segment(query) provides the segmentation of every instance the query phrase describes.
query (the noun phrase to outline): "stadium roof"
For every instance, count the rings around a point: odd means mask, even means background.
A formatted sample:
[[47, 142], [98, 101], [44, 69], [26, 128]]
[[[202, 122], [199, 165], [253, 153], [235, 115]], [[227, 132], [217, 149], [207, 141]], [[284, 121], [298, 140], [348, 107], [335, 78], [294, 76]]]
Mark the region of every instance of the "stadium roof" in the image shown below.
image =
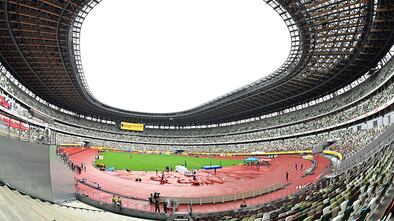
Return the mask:
[[149, 124], [178, 125], [212, 124], [232, 121], [257, 116], [305, 102], [332, 92], [350, 83], [375, 66], [378, 62], [389, 50], [393, 44], [394, 20], [394, 1], [390, 0], [275, 0], [264, 0], [282, 17], [290, 32], [292, 44], [291, 52], [286, 62], [274, 73], [249, 85], [190, 110], [168, 114], [156, 114], [127, 111], [105, 105], [96, 100], [88, 89], [84, 76], [80, 59], [79, 42], [80, 32], [83, 20], [99, 1], [74, 1], [58, 0], [28, 1], [2, 0], [0, 6], [0, 61], [21, 83], [40, 97], [56, 106], [88, 116], [111, 120], [124, 120]]

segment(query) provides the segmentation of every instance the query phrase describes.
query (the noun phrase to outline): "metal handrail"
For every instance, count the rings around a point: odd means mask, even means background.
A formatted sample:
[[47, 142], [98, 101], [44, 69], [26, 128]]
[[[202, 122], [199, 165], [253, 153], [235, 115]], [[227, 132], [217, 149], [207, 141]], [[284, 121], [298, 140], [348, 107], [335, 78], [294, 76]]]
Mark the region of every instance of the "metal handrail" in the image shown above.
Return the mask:
[[[188, 197], [166, 196], [160, 196], [160, 203], [169, 200], [176, 200], [178, 204], [187, 204], [191, 205], [196, 204], [202, 205], [203, 204], [210, 204], [223, 203], [231, 201], [243, 200], [248, 198], [252, 198], [266, 194], [284, 188], [287, 184], [282, 183], [278, 183], [273, 185], [256, 189], [251, 191], [242, 192], [218, 196], [196, 197]], [[100, 188], [96, 188], [88, 183], [82, 182], [80, 181], [79, 183], [91, 188], [92, 188], [96, 191], [98, 191], [113, 195], [121, 196], [123, 198], [136, 200], [141, 201], [148, 201], [147, 198], [145, 199], [129, 196]]]
[[[0, 135], [11, 138], [32, 143], [48, 144], [48, 145], [56, 143], [56, 132], [48, 129], [50, 128], [43, 125], [38, 124], [34, 124], [31, 122], [10, 114], [2, 110], [1, 109], [0, 114], [1, 115], [8, 118], [8, 124], [4, 119], [0, 120]], [[23, 124], [27, 125], [25, 129], [21, 129], [22, 125]], [[12, 120], [16, 122], [16, 125], [11, 124]]]

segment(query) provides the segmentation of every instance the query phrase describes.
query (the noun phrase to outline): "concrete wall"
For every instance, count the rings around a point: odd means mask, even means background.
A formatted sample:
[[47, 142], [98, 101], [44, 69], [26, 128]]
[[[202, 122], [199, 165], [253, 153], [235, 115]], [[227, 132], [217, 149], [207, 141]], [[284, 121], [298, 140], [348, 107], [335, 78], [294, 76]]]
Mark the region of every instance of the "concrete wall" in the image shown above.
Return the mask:
[[52, 145], [50, 148], [50, 155], [49, 153], [50, 161], [50, 171], [52, 190], [52, 196], [55, 202], [59, 202], [72, 199], [75, 199], [75, 187], [74, 176], [70, 169], [65, 166], [63, 161], [56, 154], [56, 146]]
[[[73, 183], [73, 177], [71, 172], [56, 158], [55, 147], [51, 147], [48, 145], [38, 144], [26, 142], [6, 137], [0, 136], [0, 180], [22, 192], [41, 199], [53, 202], [59, 202], [71, 199], [75, 196], [75, 189]], [[51, 155], [51, 149], [53, 153]]]

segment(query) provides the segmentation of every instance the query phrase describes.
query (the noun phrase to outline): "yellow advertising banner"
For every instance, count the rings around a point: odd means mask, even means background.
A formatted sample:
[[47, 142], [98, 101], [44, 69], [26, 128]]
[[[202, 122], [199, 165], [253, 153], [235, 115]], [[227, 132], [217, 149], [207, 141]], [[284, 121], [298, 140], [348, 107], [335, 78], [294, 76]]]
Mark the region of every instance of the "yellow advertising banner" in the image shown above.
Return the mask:
[[120, 128], [124, 130], [135, 131], [144, 131], [144, 124], [131, 123], [125, 122], [121, 122], [121, 126]]

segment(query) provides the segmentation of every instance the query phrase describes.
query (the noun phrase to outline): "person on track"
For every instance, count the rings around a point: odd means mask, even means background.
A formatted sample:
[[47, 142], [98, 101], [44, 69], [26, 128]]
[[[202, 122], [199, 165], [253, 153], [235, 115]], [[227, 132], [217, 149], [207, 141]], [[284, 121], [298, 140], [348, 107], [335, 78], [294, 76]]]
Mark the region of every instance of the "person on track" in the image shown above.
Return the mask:
[[168, 206], [167, 205], [167, 201], [164, 201], [163, 204], [164, 213], [167, 213]]
[[115, 205], [116, 205], [117, 201], [116, 197], [114, 194], [112, 197], [112, 204]]
[[160, 213], [160, 204], [158, 199], [155, 199], [155, 214], [156, 212]]
[[122, 209], [122, 201], [118, 195], [116, 202], [116, 204], [121, 211]]

